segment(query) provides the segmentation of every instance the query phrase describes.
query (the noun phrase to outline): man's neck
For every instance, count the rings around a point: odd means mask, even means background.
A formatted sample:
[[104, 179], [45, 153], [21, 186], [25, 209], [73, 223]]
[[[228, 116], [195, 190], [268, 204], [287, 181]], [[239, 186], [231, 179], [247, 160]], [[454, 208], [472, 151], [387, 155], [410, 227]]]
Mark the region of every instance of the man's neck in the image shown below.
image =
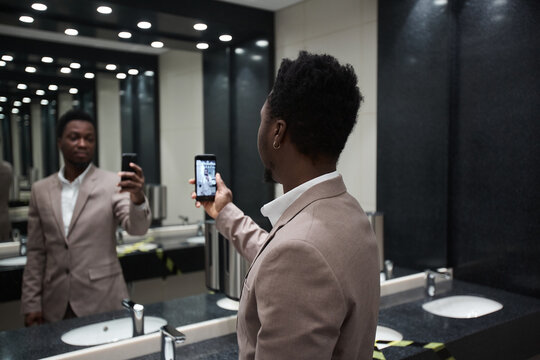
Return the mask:
[[76, 164], [78, 165], [70, 164], [66, 163], [64, 167], [64, 175], [65, 179], [69, 181], [71, 183], [85, 171], [89, 164]]

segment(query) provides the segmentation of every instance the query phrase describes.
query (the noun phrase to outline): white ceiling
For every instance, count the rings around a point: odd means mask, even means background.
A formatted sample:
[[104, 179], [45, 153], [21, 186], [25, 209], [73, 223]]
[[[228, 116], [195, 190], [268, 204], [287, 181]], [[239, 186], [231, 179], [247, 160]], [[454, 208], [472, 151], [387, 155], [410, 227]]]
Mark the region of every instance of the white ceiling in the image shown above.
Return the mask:
[[276, 11], [292, 5], [300, 2], [304, 0], [219, 0], [244, 6], [253, 7], [266, 10], [272, 11]]

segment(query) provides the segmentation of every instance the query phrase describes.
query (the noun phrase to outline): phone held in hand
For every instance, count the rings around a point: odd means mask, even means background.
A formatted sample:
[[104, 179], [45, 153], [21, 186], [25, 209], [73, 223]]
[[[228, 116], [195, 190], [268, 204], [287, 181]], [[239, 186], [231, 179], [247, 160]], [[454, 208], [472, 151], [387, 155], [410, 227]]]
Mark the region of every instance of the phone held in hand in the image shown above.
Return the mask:
[[195, 183], [196, 201], [213, 201], [215, 197], [217, 187], [216, 182], [216, 156], [212, 154], [195, 155]]
[[[137, 153], [122, 153], [122, 166], [121, 171], [124, 172], [135, 172], [134, 169], [129, 166], [130, 163], [134, 163], [137, 164]], [[124, 180], [124, 178], [121, 179]]]

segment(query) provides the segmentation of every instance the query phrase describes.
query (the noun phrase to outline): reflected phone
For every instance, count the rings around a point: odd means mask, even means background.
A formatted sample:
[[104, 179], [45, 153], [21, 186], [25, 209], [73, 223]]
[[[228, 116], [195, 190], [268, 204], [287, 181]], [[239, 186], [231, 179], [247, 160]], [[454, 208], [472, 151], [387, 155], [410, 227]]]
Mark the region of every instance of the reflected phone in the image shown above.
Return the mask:
[[195, 155], [195, 183], [196, 201], [212, 201], [214, 200], [217, 188], [216, 181], [216, 156], [212, 154]]
[[[126, 172], [136, 172], [128, 165], [132, 162], [137, 164], [137, 153], [122, 153], [122, 166], [121, 171]], [[124, 180], [124, 177], [122, 177], [122, 180]]]

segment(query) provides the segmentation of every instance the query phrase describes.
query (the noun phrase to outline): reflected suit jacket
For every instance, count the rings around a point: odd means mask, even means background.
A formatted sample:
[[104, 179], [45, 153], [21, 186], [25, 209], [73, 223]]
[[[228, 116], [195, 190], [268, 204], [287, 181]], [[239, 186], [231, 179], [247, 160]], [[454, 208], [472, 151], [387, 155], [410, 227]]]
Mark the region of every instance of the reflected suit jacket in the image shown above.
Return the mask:
[[61, 320], [66, 312], [68, 301], [77, 317], [121, 308], [121, 300], [128, 295], [120, 264], [117, 256], [115, 232], [119, 223], [129, 233], [135, 235], [145, 234], [152, 220], [148, 205], [142, 208], [133, 204], [128, 193], [120, 193], [117, 185], [120, 179], [115, 173], [104, 171], [90, 164], [91, 167], [81, 183], [67, 237], [65, 235], [62, 213], [61, 198], [62, 185], [56, 173], [36, 183], [32, 187], [28, 223], [27, 262], [24, 272], [22, 292], [22, 313], [42, 311], [44, 319], [49, 322]]
[[372, 359], [380, 296], [377, 244], [367, 217], [356, 200], [347, 192], [341, 176], [312, 186], [286, 209], [268, 234], [230, 202], [216, 218], [217, 229], [233, 244], [238, 251], [252, 263], [244, 282], [238, 313], [237, 331], [240, 359], [310, 359]]

